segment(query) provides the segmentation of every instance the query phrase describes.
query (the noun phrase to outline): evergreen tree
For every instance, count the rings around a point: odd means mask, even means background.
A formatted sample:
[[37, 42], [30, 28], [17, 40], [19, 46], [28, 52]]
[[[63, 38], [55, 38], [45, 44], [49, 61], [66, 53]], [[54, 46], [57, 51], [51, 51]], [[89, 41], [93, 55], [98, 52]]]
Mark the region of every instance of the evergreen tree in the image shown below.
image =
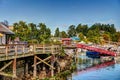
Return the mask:
[[68, 37], [71, 37], [76, 36], [76, 32], [75, 25], [71, 25], [68, 30]]
[[55, 32], [54, 37], [59, 37], [60, 35], [59, 28], [56, 28]]

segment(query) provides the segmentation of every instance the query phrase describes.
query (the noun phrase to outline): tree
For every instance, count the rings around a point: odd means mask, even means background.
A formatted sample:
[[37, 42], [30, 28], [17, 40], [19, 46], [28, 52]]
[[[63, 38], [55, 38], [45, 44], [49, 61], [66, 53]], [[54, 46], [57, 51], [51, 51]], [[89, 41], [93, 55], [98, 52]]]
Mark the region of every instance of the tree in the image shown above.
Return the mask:
[[14, 29], [13, 30], [15, 33], [15, 37], [19, 37], [21, 41], [28, 41], [30, 32], [30, 30], [27, 25], [26, 22], [22, 21], [19, 21], [19, 23], [14, 23], [13, 25]]
[[87, 37], [90, 42], [96, 43], [100, 43], [100, 35], [98, 31], [96, 30], [89, 30], [87, 34]]
[[63, 32], [60, 32], [60, 37], [63, 38], [67, 38], [68, 36], [66, 32], [65, 31], [61, 31]]
[[38, 30], [37, 29], [36, 24], [33, 23], [29, 23], [28, 26], [30, 29], [30, 34], [29, 35], [30, 39], [36, 39]]
[[105, 41], [110, 41], [110, 35], [106, 33], [105, 32], [102, 36]]
[[110, 26], [110, 30], [109, 31], [111, 34], [116, 33], [116, 28], [115, 30], [114, 24], [111, 24]]
[[84, 41], [84, 36], [82, 32], [80, 33], [78, 34], [80, 35], [78, 35], [81, 41]]
[[71, 37], [76, 36], [76, 32], [75, 25], [71, 25], [68, 30], [68, 37]]
[[13, 26], [13, 31], [15, 32], [15, 36], [13, 37], [18, 37], [19, 35], [17, 31], [18, 31], [19, 25], [18, 27], [19, 24], [18, 23], [14, 23]]
[[85, 35], [86, 35], [86, 34], [88, 30], [88, 26], [87, 25], [83, 25], [79, 24], [76, 28], [76, 30], [77, 34], [81, 33]]
[[49, 28], [47, 28], [45, 24], [41, 23], [40, 22], [38, 26], [39, 28], [38, 32], [40, 33], [38, 33], [39, 37], [38, 35], [39, 42], [44, 42], [49, 41], [48, 37], [49, 39], [51, 35], [51, 32]]
[[59, 37], [60, 35], [59, 28], [56, 28], [55, 32], [54, 37]]
[[113, 42], [119, 42], [120, 40], [120, 32], [115, 32], [117, 33], [112, 34], [112, 38], [111, 38]]

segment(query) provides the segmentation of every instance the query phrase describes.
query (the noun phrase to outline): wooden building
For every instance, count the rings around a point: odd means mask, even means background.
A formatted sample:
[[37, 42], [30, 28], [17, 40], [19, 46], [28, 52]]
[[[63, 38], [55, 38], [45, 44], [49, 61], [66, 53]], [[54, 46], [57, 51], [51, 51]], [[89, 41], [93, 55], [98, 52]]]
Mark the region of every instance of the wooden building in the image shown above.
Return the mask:
[[65, 45], [70, 45], [72, 40], [71, 38], [62, 38], [61, 41], [62, 39], [62, 44]]
[[5, 23], [0, 23], [0, 45], [5, 44], [7, 44], [9, 40], [8, 41], [8, 36], [12, 34], [14, 34], [14, 32], [13, 32], [8, 28], [10, 27], [4, 24]]

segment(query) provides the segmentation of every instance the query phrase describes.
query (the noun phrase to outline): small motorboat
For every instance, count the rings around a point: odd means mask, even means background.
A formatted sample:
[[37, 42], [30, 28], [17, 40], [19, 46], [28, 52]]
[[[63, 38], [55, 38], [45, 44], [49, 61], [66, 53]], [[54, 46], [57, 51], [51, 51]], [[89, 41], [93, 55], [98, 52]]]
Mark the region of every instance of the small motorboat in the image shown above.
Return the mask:
[[91, 51], [87, 51], [86, 53], [86, 57], [87, 56], [91, 58], [100, 58], [100, 53], [99, 52]]

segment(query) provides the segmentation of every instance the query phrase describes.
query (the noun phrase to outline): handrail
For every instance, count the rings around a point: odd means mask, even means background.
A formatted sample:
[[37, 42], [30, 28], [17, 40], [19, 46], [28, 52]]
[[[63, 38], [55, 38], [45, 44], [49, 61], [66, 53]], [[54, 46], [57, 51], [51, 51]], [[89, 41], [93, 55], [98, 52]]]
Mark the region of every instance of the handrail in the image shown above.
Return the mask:
[[[9, 44], [5, 45], [0, 45], [0, 50], [4, 51], [2, 53], [2, 55], [3, 53], [5, 57], [6, 55], [6, 60], [8, 56], [9, 58], [9, 55], [16, 56], [20, 55], [18, 54], [25, 55], [27, 53], [32, 54], [45, 53], [49, 52], [49, 53], [53, 54], [58, 52], [60, 48], [59, 47], [61, 46], [55, 45], [48, 45], [34, 44]], [[1, 55], [0, 53], [0, 58], [1, 56]]]

